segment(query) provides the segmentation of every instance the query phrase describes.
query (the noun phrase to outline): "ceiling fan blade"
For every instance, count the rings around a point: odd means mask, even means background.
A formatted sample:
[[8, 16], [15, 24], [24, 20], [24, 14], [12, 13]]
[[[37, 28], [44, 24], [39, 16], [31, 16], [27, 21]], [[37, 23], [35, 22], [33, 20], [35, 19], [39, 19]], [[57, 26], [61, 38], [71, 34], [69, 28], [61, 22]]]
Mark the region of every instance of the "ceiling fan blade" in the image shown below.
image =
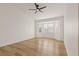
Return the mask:
[[37, 7], [37, 4], [35, 2], [35, 7]]
[[36, 2], [35, 5], [35, 6], [37, 10], [39, 6]]
[[28, 9], [31, 10], [37, 10], [35, 9]]
[[43, 9], [47, 7], [48, 6], [45, 6], [38, 9]]
[[38, 10], [41, 12], [44, 12], [40, 10], [42, 9], [40, 9]]
[[36, 2], [35, 5], [36, 6], [37, 6]]

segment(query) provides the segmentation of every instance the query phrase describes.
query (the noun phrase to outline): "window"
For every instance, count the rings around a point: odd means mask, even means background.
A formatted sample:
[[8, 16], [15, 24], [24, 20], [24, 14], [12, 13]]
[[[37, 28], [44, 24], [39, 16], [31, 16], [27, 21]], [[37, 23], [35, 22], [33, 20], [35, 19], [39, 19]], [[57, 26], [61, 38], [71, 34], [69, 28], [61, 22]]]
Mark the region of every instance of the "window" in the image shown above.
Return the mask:
[[39, 32], [46, 33], [53, 33], [55, 28], [54, 29], [55, 25], [55, 22], [43, 22], [45, 23], [40, 23], [39, 26]]

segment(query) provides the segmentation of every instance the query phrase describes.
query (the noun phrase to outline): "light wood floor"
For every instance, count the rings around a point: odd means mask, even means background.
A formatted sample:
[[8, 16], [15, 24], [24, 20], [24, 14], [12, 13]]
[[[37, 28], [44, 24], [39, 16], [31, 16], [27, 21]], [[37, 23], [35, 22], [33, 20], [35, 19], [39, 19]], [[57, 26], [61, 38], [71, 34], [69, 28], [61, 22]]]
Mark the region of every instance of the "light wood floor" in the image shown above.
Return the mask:
[[46, 39], [42, 38], [44, 39], [40, 38], [36, 38], [38, 39], [32, 39], [24, 41], [14, 44], [2, 47], [0, 47], [0, 56], [66, 56], [67, 55], [66, 50], [64, 46], [64, 42], [51, 39]]

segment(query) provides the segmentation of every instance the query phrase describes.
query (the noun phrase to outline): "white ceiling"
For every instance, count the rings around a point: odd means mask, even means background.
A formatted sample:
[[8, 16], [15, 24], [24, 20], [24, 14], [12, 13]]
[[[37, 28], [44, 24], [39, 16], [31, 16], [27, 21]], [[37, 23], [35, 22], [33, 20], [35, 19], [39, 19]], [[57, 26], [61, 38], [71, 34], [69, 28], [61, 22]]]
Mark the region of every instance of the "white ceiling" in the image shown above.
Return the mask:
[[48, 7], [42, 10], [44, 12], [42, 13], [39, 12], [35, 15], [35, 11], [33, 10], [28, 10], [33, 8], [34, 10], [35, 7], [33, 3], [26, 3], [24, 4], [15, 4], [17, 5], [17, 9], [18, 8], [22, 11], [26, 13], [26, 12], [33, 13], [33, 15], [37, 16], [36, 17], [36, 19], [40, 19], [51, 18], [61, 16], [65, 15], [64, 14], [64, 4], [58, 3], [39, 3], [40, 6], [46, 6]]
[[62, 16], [64, 15], [64, 4], [59, 4], [52, 3], [48, 4], [43, 4], [47, 6], [47, 8], [43, 10], [44, 12], [43, 13], [39, 13], [37, 14], [37, 18], [35, 19], [41, 19], [50, 18]]
[[36, 15], [34, 10], [28, 10], [30, 9], [34, 9], [35, 8], [34, 3], [16, 3], [14, 4], [8, 4], [6, 5], [11, 5], [16, 7], [17, 8], [22, 12], [26, 13], [30, 13], [34, 15], [35, 15], [35, 16], [37, 20], [41, 19], [50, 18], [61, 16], [65, 15], [64, 14], [64, 4], [58, 3], [39, 3], [39, 4], [42, 8], [42, 6], [46, 6], [48, 7], [42, 10], [43, 12], [44, 13], [38, 12]]

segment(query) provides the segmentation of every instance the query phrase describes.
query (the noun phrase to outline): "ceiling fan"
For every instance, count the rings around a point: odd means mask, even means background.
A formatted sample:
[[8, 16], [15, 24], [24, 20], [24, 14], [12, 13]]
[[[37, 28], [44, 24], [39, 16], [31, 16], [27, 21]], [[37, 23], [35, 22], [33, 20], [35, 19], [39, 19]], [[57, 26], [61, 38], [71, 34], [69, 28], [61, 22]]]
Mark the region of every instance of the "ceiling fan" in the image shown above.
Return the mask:
[[28, 9], [31, 10], [36, 10], [35, 13], [36, 14], [38, 12], [44, 12], [41, 10], [47, 7], [48, 6], [38, 7], [40, 6], [36, 3], [34, 3], [34, 4], [36, 8], [37, 9]]

